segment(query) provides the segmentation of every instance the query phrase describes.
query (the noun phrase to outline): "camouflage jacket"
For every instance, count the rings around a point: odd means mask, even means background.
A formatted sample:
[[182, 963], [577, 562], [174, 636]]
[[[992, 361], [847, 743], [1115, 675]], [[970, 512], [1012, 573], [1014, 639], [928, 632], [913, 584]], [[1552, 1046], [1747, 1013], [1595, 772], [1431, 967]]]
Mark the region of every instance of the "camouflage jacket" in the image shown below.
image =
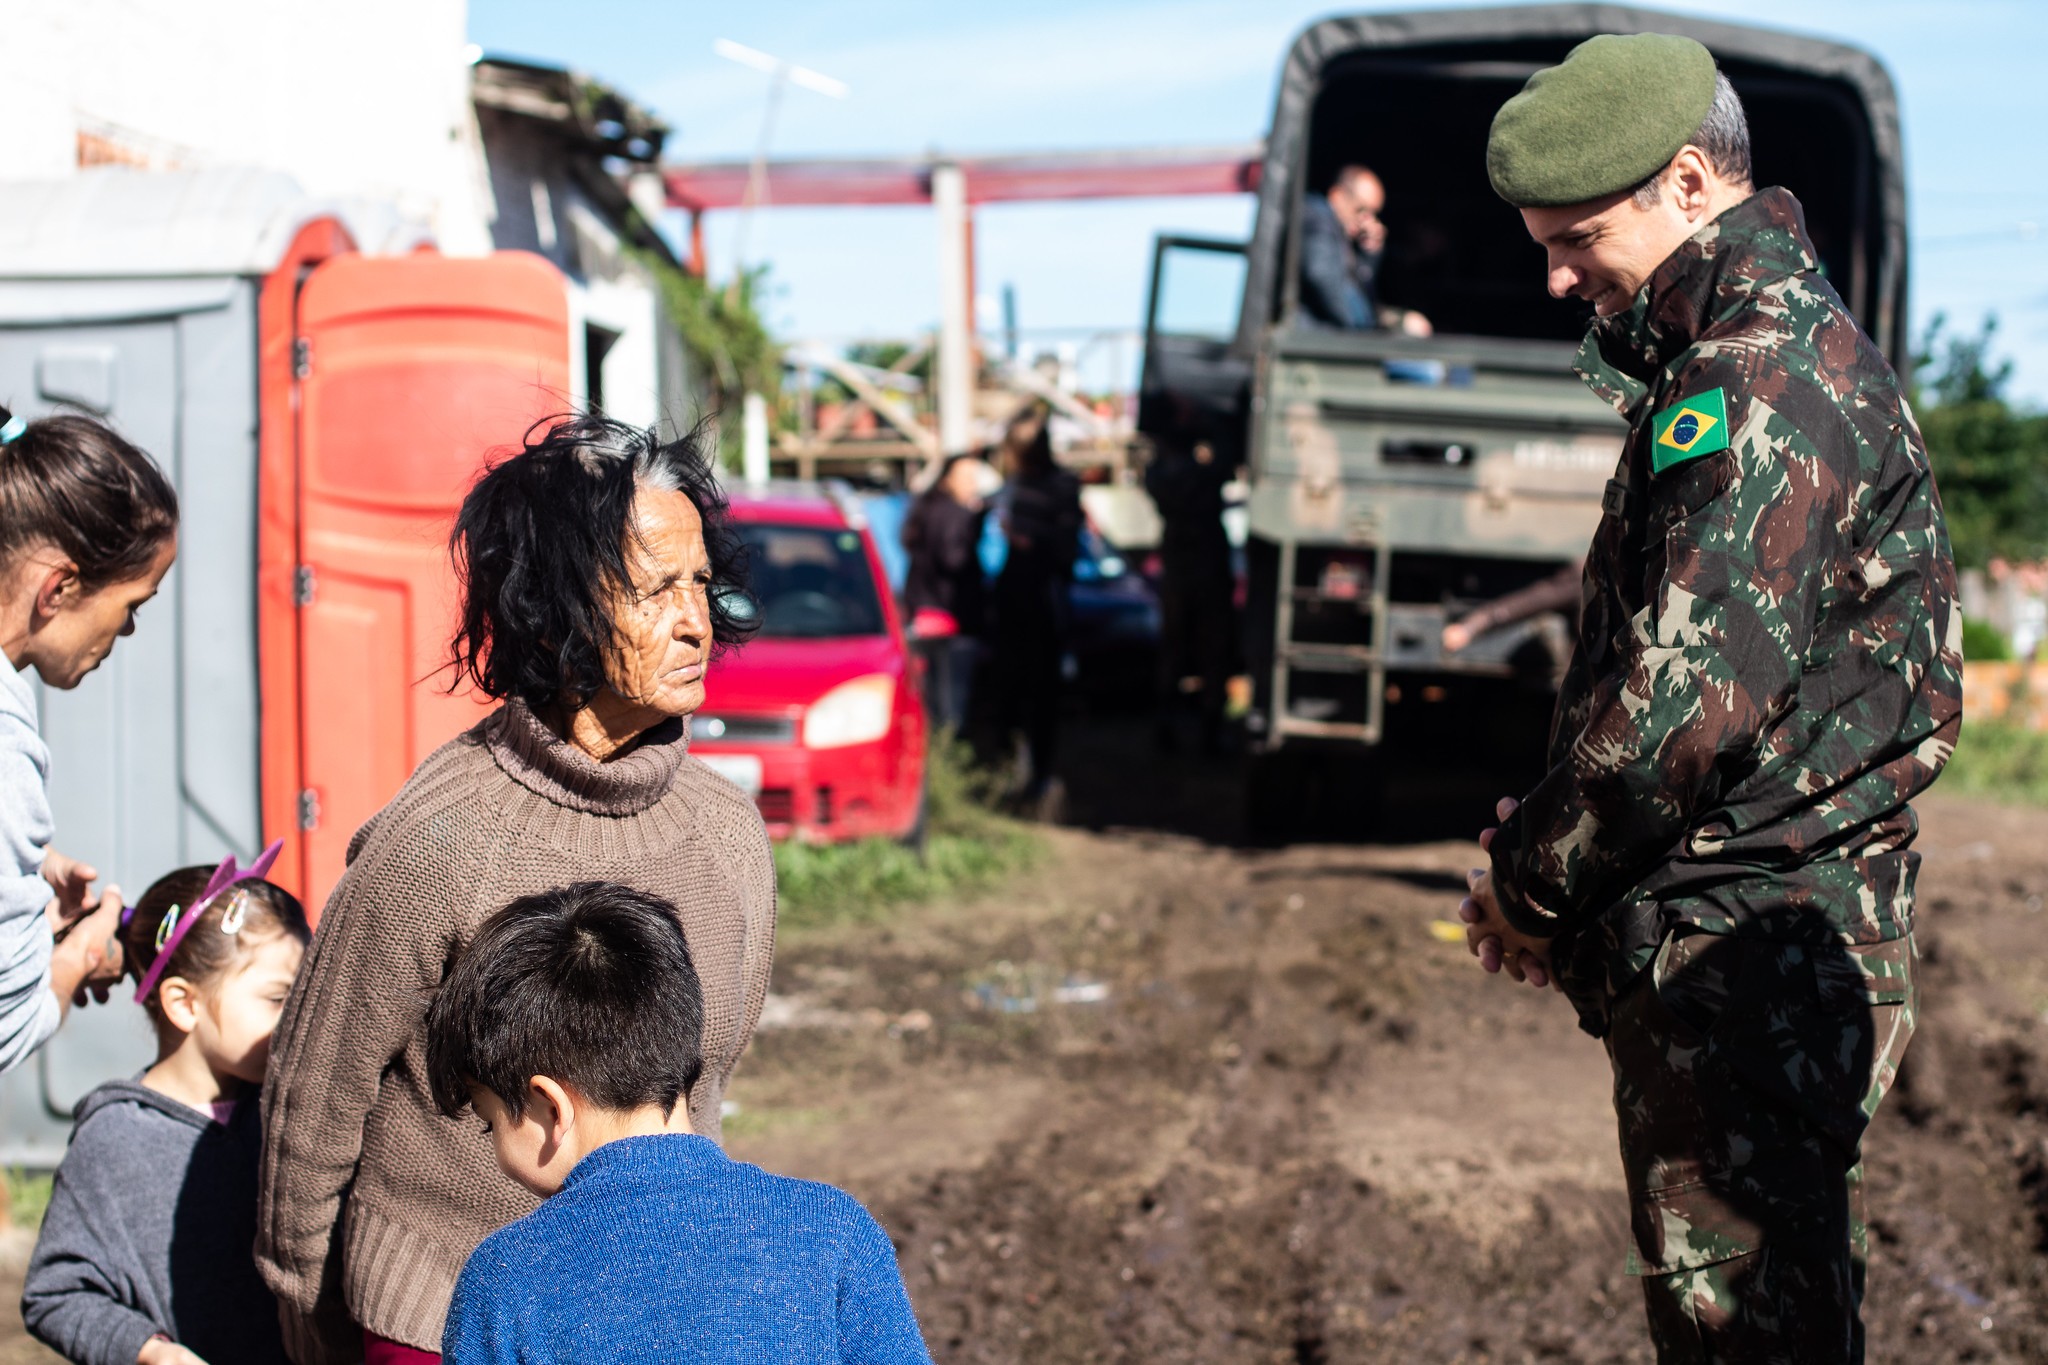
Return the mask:
[[1602, 1031], [1605, 1000], [1632, 979], [1675, 923], [1790, 942], [1880, 943], [1908, 932], [1917, 859], [1911, 798], [1934, 781], [1960, 731], [1961, 629], [1950, 550], [1923, 442], [1894, 372], [1819, 273], [1796, 199], [1770, 188], [1721, 215], [1663, 262], [1628, 312], [1595, 322], [1579, 354], [1578, 373], [1632, 424], [1587, 564], [1579, 642], [1553, 718], [1548, 774], [1503, 826], [1492, 848], [1492, 872], [1506, 918], [1524, 933], [1552, 938], [1557, 973], [1591, 1031]]

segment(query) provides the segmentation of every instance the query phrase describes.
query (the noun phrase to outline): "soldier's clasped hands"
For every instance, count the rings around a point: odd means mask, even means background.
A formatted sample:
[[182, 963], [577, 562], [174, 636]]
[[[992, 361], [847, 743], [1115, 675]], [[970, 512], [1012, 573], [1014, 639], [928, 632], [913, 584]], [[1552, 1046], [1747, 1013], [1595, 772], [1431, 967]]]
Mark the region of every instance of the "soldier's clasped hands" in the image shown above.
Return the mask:
[[[1490, 973], [1506, 972], [1513, 980], [1540, 988], [1555, 983], [1549, 964], [1550, 940], [1528, 937], [1511, 926], [1501, 914], [1488, 868], [1473, 868], [1468, 871], [1468, 894], [1459, 906], [1459, 917], [1465, 924], [1468, 949], [1477, 957], [1482, 968]], [[1505, 820], [1519, 804], [1514, 799], [1502, 798], [1496, 805], [1497, 818]], [[1482, 852], [1489, 851], [1497, 826], [1484, 829], [1478, 838]]]

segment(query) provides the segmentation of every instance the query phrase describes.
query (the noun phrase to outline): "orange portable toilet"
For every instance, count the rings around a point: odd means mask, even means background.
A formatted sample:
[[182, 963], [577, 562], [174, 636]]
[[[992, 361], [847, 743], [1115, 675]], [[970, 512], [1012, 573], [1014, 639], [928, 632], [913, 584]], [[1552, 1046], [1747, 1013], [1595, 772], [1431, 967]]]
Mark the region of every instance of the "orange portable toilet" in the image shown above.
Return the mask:
[[451, 259], [429, 252], [389, 258], [321, 250], [334, 244], [331, 224], [312, 223], [263, 286], [263, 421], [258, 616], [265, 718], [262, 753], [263, 823], [267, 834], [286, 838], [278, 874], [303, 892], [313, 912], [342, 872], [349, 840], [430, 751], [479, 719], [479, 701], [444, 669], [456, 610], [448, 538], [456, 510], [490, 450], [516, 445], [533, 422], [564, 408], [570, 380], [565, 280], [539, 256], [504, 251], [482, 259]]

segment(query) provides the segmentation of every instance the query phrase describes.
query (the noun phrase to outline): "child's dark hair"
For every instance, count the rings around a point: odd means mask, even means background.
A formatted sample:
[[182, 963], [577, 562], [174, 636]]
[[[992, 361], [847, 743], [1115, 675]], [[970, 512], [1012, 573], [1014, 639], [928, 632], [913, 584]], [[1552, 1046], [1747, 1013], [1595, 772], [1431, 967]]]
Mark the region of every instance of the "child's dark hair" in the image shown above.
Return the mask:
[[451, 1118], [470, 1105], [470, 1086], [482, 1086], [500, 1099], [515, 1118], [523, 1113], [529, 1080], [538, 1074], [554, 1078], [606, 1110], [632, 1110], [654, 1103], [666, 1115], [690, 1093], [701, 1071], [703, 1007], [700, 983], [674, 906], [661, 898], [614, 883], [584, 882], [515, 900], [485, 921], [449, 973], [427, 1016], [426, 1069], [436, 1104]]
[[[11, 570], [24, 552], [40, 544], [50, 544], [77, 565], [80, 585], [87, 592], [143, 575], [178, 523], [178, 500], [173, 486], [150, 457], [102, 423], [86, 416], [61, 415], [28, 422], [12, 440], [0, 445], [0, 571]], [[0, 407], [0, 424], [10, 424], [12, 415]]]
[[[234, 883], [205, 909], [202, 920], [181, 936], [158, 979], [177, 975], [202, 988], [222, 975], [238, 960], [246, 945], [283, 934], [306, 944], [312, 935], [302, 905], [294, 895], [267, 881], [254, 878]], [[156, 961], [158, 934], [171, 907], [189, 908], [200, 898], [216, 869], [212, 866], [190, 866], [173, 871], [154, 882], [137, 902], [121, 933], [126, 972], [139, 983]], [[219, 931], [224, 916], [239, 904], [243, 915], [240, 927], [233, 935]], [[158, 991], [154, 989], [143, 1003], [156, 1024], [165, 1022]]]

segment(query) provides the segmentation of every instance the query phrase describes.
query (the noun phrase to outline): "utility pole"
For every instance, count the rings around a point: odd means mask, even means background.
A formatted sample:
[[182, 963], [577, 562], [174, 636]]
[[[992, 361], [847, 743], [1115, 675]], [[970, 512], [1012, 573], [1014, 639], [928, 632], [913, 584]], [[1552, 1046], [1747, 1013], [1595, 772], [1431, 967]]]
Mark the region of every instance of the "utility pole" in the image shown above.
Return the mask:
[[[733, 273], [729, 286], [729, 300], [739, 293], [745, 269], [745, 246], [753, 209], [768, 202], [767, 158], [784, 87], [793, 83], [836, 99], [845, 99], [850, 89], [844, 82], [722, 37], [712, 43], [715, 54], [769, 74], [770, 80], [759, 136], [735, 233]], [[743, 476], [751, 485], [766, 482], [770, 471], [770, 415], [763, 395], [749, 391], [743, 398]], [[702, 252], [693, 231], [693, 254], [698, 270], [705, 269]]]
[[846, 98], [851, 89], [842, 81], [722, 37], [713, 42], [714, 54], [768, 74], [770, 81], [759, 135], [735, 234], [735, 282], [745, 263], [744, 247], [753, 208], [768, 203], [767, 157], [783, 91], [791, 83], [838, 100]]

